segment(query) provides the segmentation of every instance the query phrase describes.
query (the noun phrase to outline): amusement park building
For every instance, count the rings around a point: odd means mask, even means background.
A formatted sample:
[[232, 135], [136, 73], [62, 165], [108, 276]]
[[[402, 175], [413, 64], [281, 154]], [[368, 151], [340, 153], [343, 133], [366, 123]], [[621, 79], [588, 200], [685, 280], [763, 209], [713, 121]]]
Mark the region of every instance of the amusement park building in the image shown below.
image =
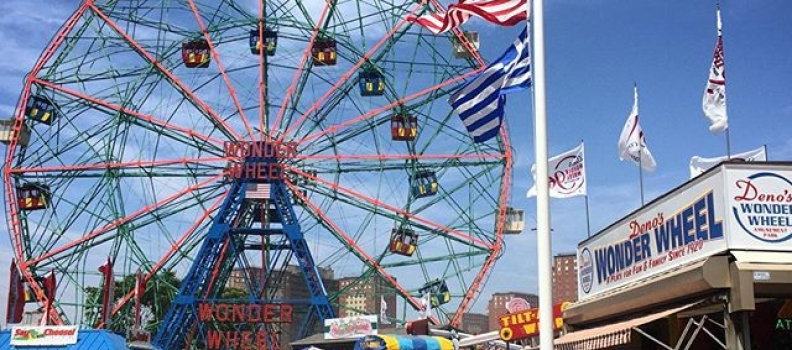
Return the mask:
[[553, 305], [566, 301], [572, 302], [577, 301], [577, 253], [564, 253], [555, 255], [553, 259], [553, 270], [552, 268], [553, 279], [552, 283], [553, 287]]
[[763, 350], [768, 349], [792, 349], [792, 190], [792, 162], [725, 162], [713, 168], [631, 213], [578, 245], [579, 300], [564, 311], [564, 323], [568, 333], [555, 340], [555, 349], [657, 349], [666, 348]]
[[489, 330], [496, 330], [500, 329], [499, 317], [510, 312], [507, 309], [507, 304], [513, 299], [524, 299], [528, 304], [528, 308], [538, 307], [538, 296], [534, 294], [515, 292], [506, 292], [504, 293], [493, 293], [488, 304], [488, 308]]

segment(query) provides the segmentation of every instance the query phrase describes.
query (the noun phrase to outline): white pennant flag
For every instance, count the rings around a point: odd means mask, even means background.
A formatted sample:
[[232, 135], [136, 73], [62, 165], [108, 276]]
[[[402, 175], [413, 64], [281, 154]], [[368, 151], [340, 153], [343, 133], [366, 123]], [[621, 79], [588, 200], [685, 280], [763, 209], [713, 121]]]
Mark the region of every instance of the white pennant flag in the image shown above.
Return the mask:
[[387, 309], [388, 307], [386, 302], [384, 298], [385, 297], [381, 295], [380, 314], [380, 324], [390, 324], [390, 320], [388, 318], [387, 313]]
[[690, 161], [690, 177], [691, 179], [703, 173], [707, 170], [726, 160], [741, 161], [751, 162], [756, 161], [767, 161], [765, 146], [749, 151], [733, 155], [730, 157], [725, 156], [710, 158], [704, 158], [696, 156], [692, 157]]
[[728, 118], [726, 108], [726, 94], [725, 89], [726, 85], [725, 74], [725, 66], [721, 24], [720, 11], [718, 8], [717, 13], [717, 21], [718, 37], [709, 74], [708, 80], [703, 97], [702, 105], [704, 114], [711, 124], [709, 128], [710, 132], [717, 133], [724, 131], [728, 128]]
[[426, 292], [421, 298], [421, 304], [423, 309], [421, 313], [423, 319], [424, 318], [430, 318], [432, 315], [431, 294], [432, 293]]
[[632, 110], [625, 123], [618, 142], [618, 148], [620, 160], [629, 159], [640, 166], [645, 170], [652, 171], [656, 168], [656, 163], [646, 143], [643, 131], [639, 123], [638, 100], [637, 85], [634, 89], [634, 104]]
[[[552, 198], [567, 198], [575, 196], [587, 194], [584, 155], [584, 145], [582, 142], [580, 145], [571, 150], [558, 155], [549, 159], [548, 163], [549, 181], [549, 193]], [[534, 164], [531, 170], [534, 181], [534, 186], [529, 189], [526, 196], [530, 198], [536, 196], [536, 165]]]

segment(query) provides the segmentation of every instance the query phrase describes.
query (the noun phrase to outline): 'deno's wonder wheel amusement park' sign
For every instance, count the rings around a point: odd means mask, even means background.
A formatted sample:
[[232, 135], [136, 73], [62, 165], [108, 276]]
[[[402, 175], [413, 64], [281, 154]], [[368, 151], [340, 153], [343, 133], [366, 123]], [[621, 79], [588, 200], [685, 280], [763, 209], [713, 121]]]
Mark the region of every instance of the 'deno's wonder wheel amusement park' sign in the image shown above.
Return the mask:
[[[292, 323], [293, 309], [292, 304], [242, 304], [220, 303], [199, 303], [198, 322], [235, 325], [242, 324], [257, 324]], [[220, 331], [222, 330], [209, 329], [206, 334], [207, 348], [212, 350], [219, 349], [268, 349], [268, 342], [272, 342], [274, 335], [269, 332], [262, 330], [255, 331], [251, 330], [240, 330], [234, 326], [234, 330]]]

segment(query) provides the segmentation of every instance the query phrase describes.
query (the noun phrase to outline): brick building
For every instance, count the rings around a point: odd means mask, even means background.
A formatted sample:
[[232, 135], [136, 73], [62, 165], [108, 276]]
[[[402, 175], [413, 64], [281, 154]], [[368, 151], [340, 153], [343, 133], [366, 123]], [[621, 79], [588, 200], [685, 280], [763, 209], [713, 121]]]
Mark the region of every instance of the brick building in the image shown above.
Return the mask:
[[577, 300], [577, 257], [575, 253], [562, 253], [554, 256], [552, 272], [553, 276], [553, 305], [565, 301], [573, 302]]
[[[381, 303], [384, 299], [386, 306], [386, 314], [391, 321], [396, 318], [396, 292], [380, 277], [372, 277], [361, 281], [358, 277], [348, 277], [337, 280], [340, 292], [338, 300], [340, 307], [336, 317], [349, 317], [361, 315], [380, 315]], [[379, 328], [395, 328], [395, 322], [385, 323], [380, 319]]]
[[476, 313], [463, 313], [461, 320], [460, 328], [463, 332], [471, 334], [480, 334], [488, 332], [490, 330], [489, 325], [489, 320], [488, 315], [484, 314]]

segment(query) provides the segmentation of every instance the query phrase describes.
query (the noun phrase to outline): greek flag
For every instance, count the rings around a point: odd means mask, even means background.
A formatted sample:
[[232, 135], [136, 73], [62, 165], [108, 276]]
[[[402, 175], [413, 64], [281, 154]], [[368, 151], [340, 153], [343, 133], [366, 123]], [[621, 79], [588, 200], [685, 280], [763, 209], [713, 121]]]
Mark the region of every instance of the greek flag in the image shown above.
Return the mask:
[[526, 28], [500, 58], [494, 61], [480, 74], [474, 79], [466, 84], [458, 91], [452, 95], [449, 101], [454, 110], [458, 113], [468, 131], [476, 142], [483, 142], [495, 137], [498, 133], [503, 116], [505, 103], [505, 94], [524, 90], [530, 87], [531, 81], [531, 66], [529, 50], [529, 38]]

